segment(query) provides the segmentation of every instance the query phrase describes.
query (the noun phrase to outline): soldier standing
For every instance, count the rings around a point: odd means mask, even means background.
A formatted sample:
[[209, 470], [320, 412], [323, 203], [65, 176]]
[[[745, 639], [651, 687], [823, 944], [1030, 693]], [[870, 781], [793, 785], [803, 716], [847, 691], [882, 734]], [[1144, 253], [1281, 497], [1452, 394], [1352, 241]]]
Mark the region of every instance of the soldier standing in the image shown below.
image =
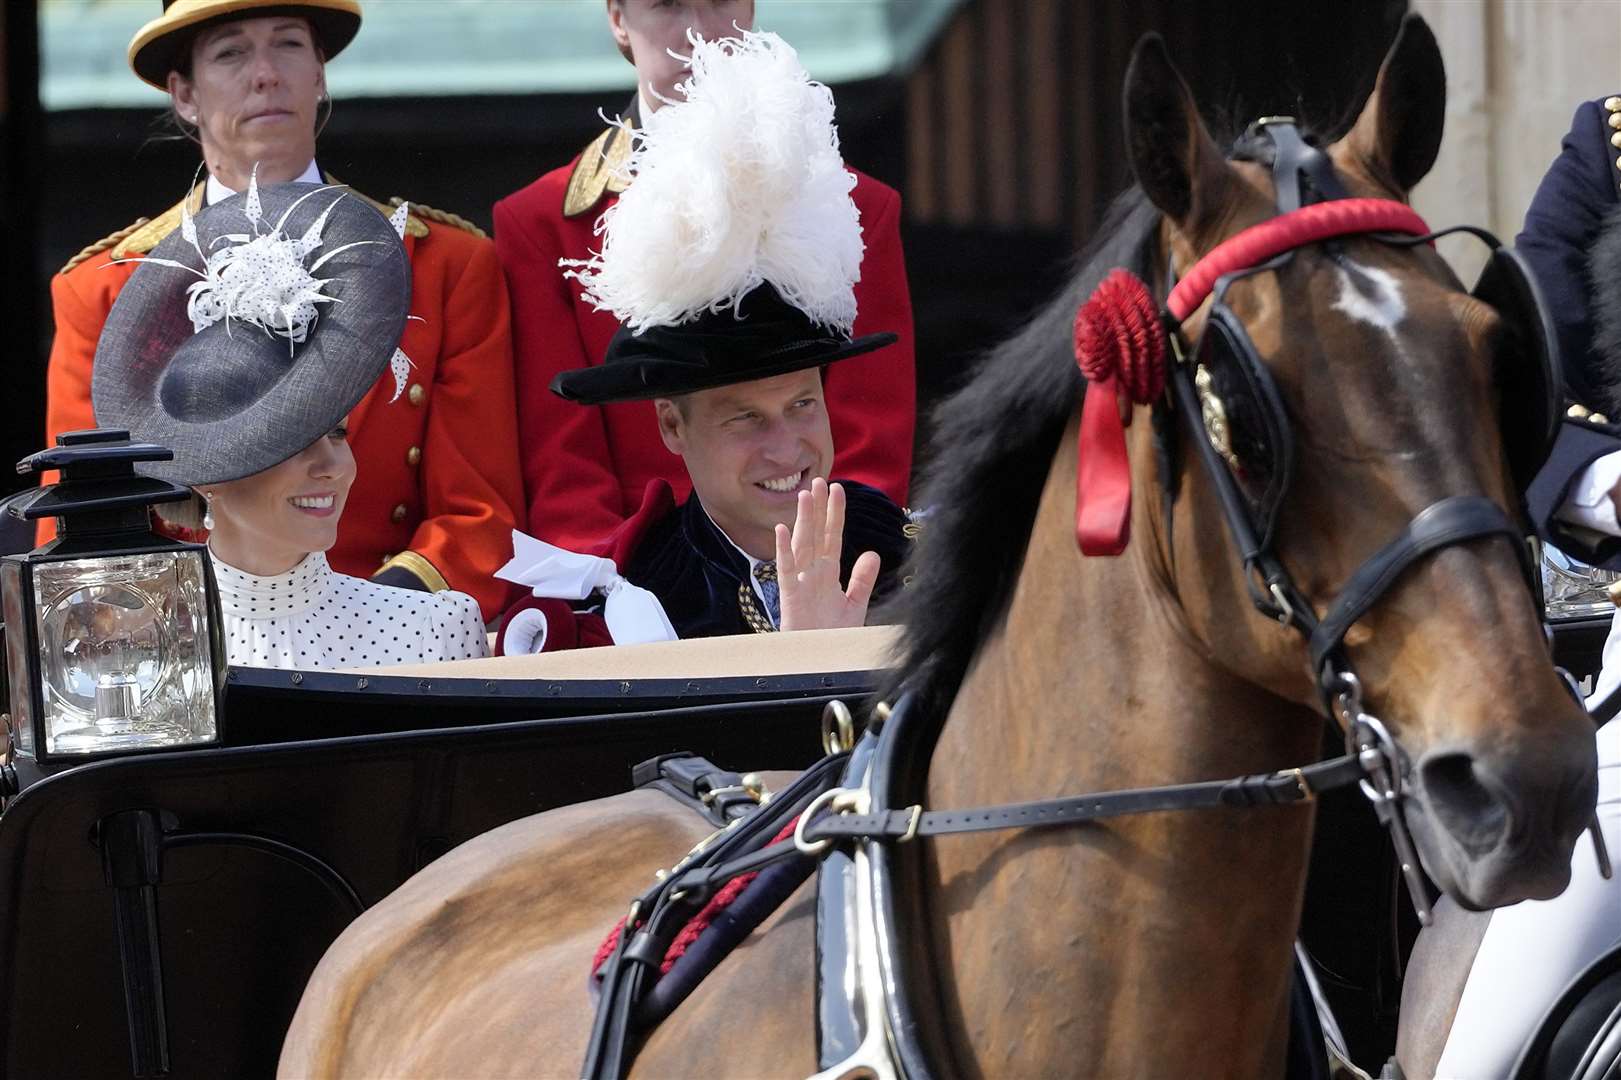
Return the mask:
[[[666, 480], [678, 501], [691, 491], [691, 483], [681, 460], [662, 445], [651, 402], [635, 401], [579, 407], [555, 397], [549, 387], [560, 373], [602, 364], [620, 324], [610, 312], [596, 309], [560, 271], [559, 260], [586, 260], [599, 246], [595, 225], [628, 184], [619, 169], [630, 156], [632, 134], [613, 125], [596, 137], [571, 164], [548, 173], [494, 206], [495, 240], [512, 296], [517, 388], [528, 532], [563, 547], [584, 550], [600, 542], [636, 511], [651, 480]], [[897, 503], [904, 503], [909, 479], [915, 416], [915, 382], [911, 304], [899, 235], [900, 199], [894, 190], [852, 169], [866, 248], [856, 295], [860, 313], [853, 332], [894, 331], [897, 343], [828, 372], [826, 392], [838, 454], [832, 473], [876, 488]], [[618, 48], [636, 68], [639, 92], [621, 115], [632, 127], [667, 101], [680, 101], [691, 32], [711, 41], [753, 28], [754, 0], [687, 0], [677, 5], [651, 0], [607, 0], [608, 24]]]

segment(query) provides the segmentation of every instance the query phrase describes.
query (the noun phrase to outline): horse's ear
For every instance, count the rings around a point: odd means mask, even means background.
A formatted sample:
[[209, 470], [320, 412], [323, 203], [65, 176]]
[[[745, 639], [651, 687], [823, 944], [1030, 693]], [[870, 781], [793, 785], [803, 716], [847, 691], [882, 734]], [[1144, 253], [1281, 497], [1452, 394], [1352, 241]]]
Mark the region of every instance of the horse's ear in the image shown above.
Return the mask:
[[1404, 20], [1396, 39], [1382, 65], [1370, 97], [1344, 141], [1356, 158], [1379, 180], [1392, 184], [1403, 193], [1410, 191], [1431, 169], [1439, 151], [1444, 123], [1446, 81], [1444, 65], [1436, 39], [1422, 16], [1409, 14]]
[[1217, 203], [1217, 191], [1223, 187], [1229, 175], [1225, 160], [1203, 123], [1189, 87], [1173, 65], [1160, 35], [1150, 32], [1135, 47], [1125, 79], [1124, 122], [1130, 161], [1137, 180], [1153, 204], [1179, 226], [1188, 227], [1201, 219], [1203, 211]]

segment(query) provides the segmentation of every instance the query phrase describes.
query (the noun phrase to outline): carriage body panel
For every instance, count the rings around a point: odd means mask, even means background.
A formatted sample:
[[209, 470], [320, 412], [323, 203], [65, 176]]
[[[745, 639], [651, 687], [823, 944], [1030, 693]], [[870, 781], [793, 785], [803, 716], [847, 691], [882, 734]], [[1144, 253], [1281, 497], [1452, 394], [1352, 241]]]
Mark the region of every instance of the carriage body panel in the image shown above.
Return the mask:
[[302, 867], [253, 848], [187, 840], [160, 853], [152, 899], [163, 994], [136, 993], [137, 1023], [127, 1013], [119, 930], [120, 907], [141, 914], [139, 890], [113, 883], [141, 853], [109, 854], [112, 816], [150, 810], [166, 837], [233, 834], [277, 840], [326, 863], [369, 906], [454, 846], [517, 818], [630, 790], [632, 765], [663, 753], [686, 749], [730, 765], [797, 770], [821, 756], [820, 713], [829, 699], [859, 702], [872, 694], [891, 639], [882, 629], [640, 645], [558, 657], [515, 658], [352, 673], [232, 669], [225, 701], [230, 727], [226, 746], [90, 762], [43, 776], [19, 758], [25, 788], [0, 813], [0, 956], [5, 956], [0, 1075], [132, 1076], [131, 1028], [152, 1030], [151, 1010], [160, 1007], [172, 1076], [270, 1076], [295, 1006], [318, 960], [355, 914], [338, 889]]

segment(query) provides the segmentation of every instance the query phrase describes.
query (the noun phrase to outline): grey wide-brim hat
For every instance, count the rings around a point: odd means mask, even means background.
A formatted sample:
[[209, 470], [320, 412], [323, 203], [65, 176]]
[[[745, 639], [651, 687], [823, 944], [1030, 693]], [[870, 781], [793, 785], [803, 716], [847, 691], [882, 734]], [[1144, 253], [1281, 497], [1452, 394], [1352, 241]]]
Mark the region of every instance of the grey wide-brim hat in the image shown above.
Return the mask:
[[[215, 203], [195, 215], [196, 244], [177, 229], [153, 249], [122, 290], [101, 333], [93, 366], [92, 393], [97, 425], [128, 430], [133, 438], [173, 449], [174, 461], [141, 466], [145, 474], [189, 485], [224, 482], [256, 474], [287, 460], [338, 426], [390, 366], [406, 322], [411, 294], [410, 263], [394, 226], [371, 206], [337, 186], [285, 184], [259, 189], [260, 221], [250, 219], [251, 193]], [[187, 303], [208, 309], [208, 298], [193, 299], [193, 287], [203, 288], [205, 257], [235, 248], [232, 268], [211, 295], [234, 311], [265, 310], [265, 297], [288, 297], [273, 288], [240, 293], [243, 277], [297, 284], [302, 267], [332, 302], [319, 302], [300, 342], [232, 314], [197, 330]], [[290, 244], [305, 241], [323, 214], [318, 245], [289, 261]]]

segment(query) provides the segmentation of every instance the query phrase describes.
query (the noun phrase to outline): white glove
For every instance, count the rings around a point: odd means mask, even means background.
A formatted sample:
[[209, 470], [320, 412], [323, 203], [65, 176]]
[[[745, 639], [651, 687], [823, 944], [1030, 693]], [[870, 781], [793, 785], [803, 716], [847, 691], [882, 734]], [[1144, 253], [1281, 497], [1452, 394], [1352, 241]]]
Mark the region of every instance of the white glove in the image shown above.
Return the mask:
[[[535, 597], [571, 600], [583, 600], [599, 589], [607, 593], [603, 616], [615, 645], [679, 639], [656, 595], [621, 578], [612, 560], [571, 552], [513, 530], [514, 557], [493, 576], [531, 588]], [[545, 615], [531, 609], [516, 615], [506, 643], [507, 652], [538, 651], [545, 641]], [[538, 620], [538, 635], [531, 650], [517, 650], [520, 624], [525, 633], [537, 633], [530, 626]]]

